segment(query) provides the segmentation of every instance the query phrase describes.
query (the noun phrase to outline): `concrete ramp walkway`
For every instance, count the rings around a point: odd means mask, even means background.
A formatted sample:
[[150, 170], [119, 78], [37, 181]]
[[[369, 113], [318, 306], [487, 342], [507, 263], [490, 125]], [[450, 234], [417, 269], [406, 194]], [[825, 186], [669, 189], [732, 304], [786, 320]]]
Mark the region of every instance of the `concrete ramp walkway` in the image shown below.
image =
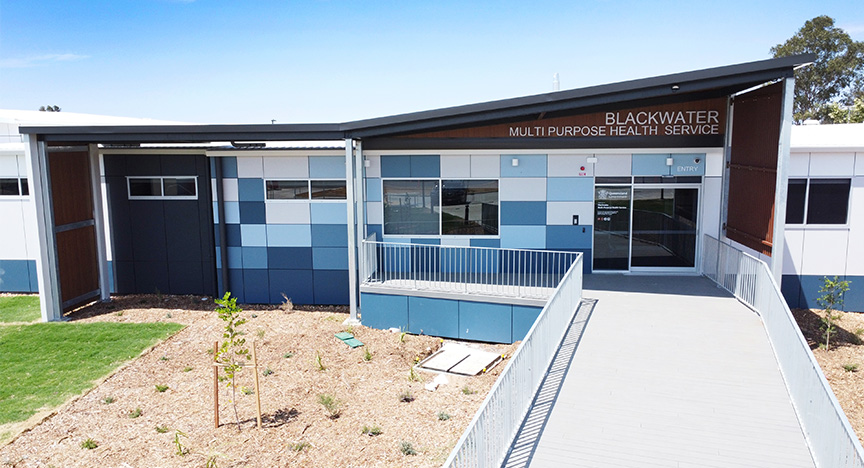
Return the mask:
[[598, 300], [560, 387], [557, 398], [530, 455], [521, 465], [534, 467], [814, 467], [813, 462], [760, 317], [703, 277], [586, 275], [584, 297]]

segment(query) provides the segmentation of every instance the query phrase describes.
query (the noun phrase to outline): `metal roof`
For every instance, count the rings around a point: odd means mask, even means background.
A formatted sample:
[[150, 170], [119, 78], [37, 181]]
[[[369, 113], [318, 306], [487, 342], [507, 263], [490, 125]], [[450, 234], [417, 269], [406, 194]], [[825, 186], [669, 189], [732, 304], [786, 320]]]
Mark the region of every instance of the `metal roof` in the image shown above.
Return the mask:
[[794, 69], [812, 62], [815, 58], [814, 53], [794, 56], [772, 59], [583, 88], [384, 117], [341, 123], [299, 124], [174, 125], [74, 126], [21, 126], [20, 133], [39, 134], [41, 140], [59, 142], [149, 142], [168, 143], [222, 141], [246, 141], [339, 140], [347, 138], [369, 138], [517, 120], [545, 115], [577, 112], [588, 109], [636, 101], [655, 102], [726, 96], [771, 81], [792, 76]]

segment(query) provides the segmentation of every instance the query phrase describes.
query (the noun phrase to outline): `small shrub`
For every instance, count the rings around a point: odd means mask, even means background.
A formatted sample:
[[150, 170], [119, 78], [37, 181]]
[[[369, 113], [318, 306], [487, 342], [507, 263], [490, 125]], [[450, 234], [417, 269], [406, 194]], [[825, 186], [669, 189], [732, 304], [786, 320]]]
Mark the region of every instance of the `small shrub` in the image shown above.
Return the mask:
[[840, 280], [837, 276], [829, 279], [827, 276], [822, 278], [823, 285], [818, 292], [825, 293], [817, 299], [817, 303], [823, 307], [823, 314], [820, 318], [822, 322], [822, 327], [824, 334], [826, 351], [830, 349], [830, 335], [836, 331], [835, 322], [840, 319], [843, 315], [833, 313], [842, 306], [844, 301], [844, 295], [849, 289], [849, 281]]
[[185, 437], [186, 435], [185, 433], [179, 430], [175, 431], [174, 439], [173, 443], [175, 447], [175, 454], [179, 456], [183, 456], [189, 453], [189, 449], [183, 446], [181, 439], [181, 437]]
[[86, 449], [90, 450], [94, 449], [98, 447], [98, 443], [94, 440], [92, 438], [88, 438], [81, 442], [80, 447]]
[[405, 390], [399, 394], [399, 401], [402, 402], [409, 403], [413, 401], [415, 399], [413, 395], [410, 391], [411, 390]]
[[364, 346], [363, 353], [363, 360], [368, 362], [372, 360], [373, 356], [370, 349], [366, 346]]
[[164, 355], [158, 359], [161, 361], [168, 361], [170, 358]]
[[283, 354], [283, 358], [288, 359], [294, 356], [294, 353], [290, 351], [287, 352]]
[[166, 313], [165, 317], [169, 319], [172, 318], [172, 314], [169, 312], [167, 313]]
[[437, 414], [438, 420], [443, 421], [449, 420], [452, 417], [447, 413], [442, 411]]
[[325, 371], [326, 367], [323, 362], [323, 357], [320, 351], [316, 351], [315, 362], [315, 367], [320, 371]]
[[254, 389], [250, 387], [246, 387], [244, 385], [241, 389], [242, 393], [245, 395], [254, 395], [255, 393]]
[[847, 364], [843, 365], [843, 369], [847, 372], [857, 372], [859, 367], [857, 363], [853, 363], [851, 364]]
[[139, 407], [132, 411], [128, 414], [128, 417], [132, 419], [140, 417], [142, 415], [142, 411]]
[[300, 452], [305, 450], [311, 446], [309, 443], [305, 442], [300, 442], [296, 443], [292, 443], [287, 445], [288, 449], [296, 452]]
[[477, 392], [466, 385], [461, 390], [463, 394], [468, 395], [474, 394]]
[[283, 297], [283, 301], [280, 307], [283, 312], [293, 312], [294, 307], [293, 303], [290, 298], [288, 298], [286, 294], [284, 292], [279, 294]]
[[156, 426], [155, 429], [157, 433], [161, 433], [160, 434], [169, 432], [170, 429], [165, 425], [160, 425], [162, 426]]
[[263, 375], [266, 376], [272, 375], [274, 372], [268, 365], [262, 372]]
[[417, 454], [417, 452], [414, 448], [412, 443], [407, 441], [402, 441], [400, 445], [400, 450], [403, 454], [404, 455], [408, 456], [412, 456]]
[[408, 332], [401, 332], [399, 336], [399, 343], [404, 343], [405, 341], [405, 337], [407, 333]]
[[414, 367], [412, 366], [409, 371], [408, 381], [413, 382], [417, 382], [422, 381], [422, 379], [419, 374], [415, 371]]
[[103, 398], [101, 402], [104, 404], [110, 404], [116, 401], [116, 399], [112, 396], [107, 396]]
[[163, 393], [168, 390], [169, 386], [168, 385], [164, 385], [156, 384], [155, 387], [156, 391], [160, 393]]
[[213, 350], [213, 349], [208, 348], [206, 351], [206, 352], [208, 355], [212, 355], [214, 351]]
[[375, 425], [371, 427], [364, 425], [361, 432], [365, 435], [374, 436], [380, 435], [382, 432], [381, 428], [379, 426]]
[[334, 397], [333, 395], [327, 394], [319, 394], [318, 399], [319, 403], [326, 409], [329, 414], [330, 419], [337, 419], [341, 414], [341, 408], [342, 402]]
[[189, 366], [185, 366], [187, 367], [184, 367], [183, 372], [189, 372], [193, 370], [193, 367]]

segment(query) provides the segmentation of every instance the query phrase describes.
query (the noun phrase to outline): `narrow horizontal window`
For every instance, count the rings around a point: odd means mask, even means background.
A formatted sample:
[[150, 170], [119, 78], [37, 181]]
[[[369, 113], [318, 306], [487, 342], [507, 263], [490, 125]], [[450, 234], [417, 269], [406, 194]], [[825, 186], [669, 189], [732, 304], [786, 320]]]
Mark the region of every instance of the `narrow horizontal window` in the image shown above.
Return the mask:
[[0, 196], [20, 196], [19, 185], [19, 178], [0, 178]]
[[165, 197], [193, 197], [197, 196], [196, 180], [193, 178], [163, 178], [163, 192]]
[[808, 193], [807, 224], [846, 224], [848, 215], [849, 195], [851, 183], [850, 179], [811, 179]]
[[266, 198], [269, 200], [309, 200], [309, 182], [306, 180], [266, 180]]
[[346, 199], [346, 182], [338, 180], [336, 181], [312, 180], [310, 193], [312, 199]]
[[129, 188], [129, 197], [162, 197], [162, 182], [160, 178], [128, 178]]
[[127, 177], [129, 199], [197, 199], [197, 177]]

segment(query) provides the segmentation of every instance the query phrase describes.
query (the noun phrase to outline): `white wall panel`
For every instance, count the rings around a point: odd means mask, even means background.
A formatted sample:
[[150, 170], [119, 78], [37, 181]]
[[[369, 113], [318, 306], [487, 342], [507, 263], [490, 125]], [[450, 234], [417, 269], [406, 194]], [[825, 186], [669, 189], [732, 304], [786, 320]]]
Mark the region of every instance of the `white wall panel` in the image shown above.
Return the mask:
[[706, 151], [706, 158], [705, 177], [718, 177], [723, 175], [723, 171], [725, 158], [722, 151]]
[[263, 178], [263, 168], [262, 157], [258, 156], [237, 156], [237, 169], [238, 177], [243, 178]]
[[804, 242], [805, 230], [793, 230], [787, 229], [785, 232], [785, 240], [783, 264], [783, 269], [782, 274], [787, 275], [800, 275], [802, 270]]
[[496, 155], [470, 155], [471, 167], [471, 178], [498, 178], [500, 175], [500, 156]]
[[546, 201], [546, 178], [502, 178], [499, 182], [499, 199], [502, 201]]
[[848, 176], [854, 172], [854, 163], [855, 157], [854, 153], [849, 152], [845, 153], [819, 153], [813, 152], [810, 156], [810, 167], [809, 171], [810, 177], [831, 176]]
[[311, 219], [309, 202], [299, 201], [292, 201], [290, 202], [278, 202], [266, 203], [265, 214], [267, 224], [310, 224]]
[[301, 179], [309, 177], [308, 157], [304, 156], [284, 156], [280, 157], [274, 156], [267, 156], [263, 158], [263, 171], [264, 177], [269, 179], [276, 178], [296, 178]]
[[367, 224], [383, 224], [383, 202], [367, 202], [366, 207], [366, 212]]
[[864, 176], [864, 152], [857, 152], [856, 155], [856, 159], [854, 175], [859, 176]]
[[580, 226], [593, 226], [593, 202], [547, 202], [547, 225], [572, 225], [572, 219], [573, 215], [579, 215]]
[[810, 153], [793, 153], [790, 154], [790, 162], [788, 176], [798, 178], [807, 177], [809, 173], [810, 157]]
[[598, 161], [594, 167], [595, 176], [601, 177], [608, 176], [627, 176], [631, 175], [631, 168], [632, 160], [630, 154], [597, 154]]
[[845, 230], [807, 230], [804, 235], [804, 242], [802, 268], [802, 275], [836, 275], [840, 276], [847, 274], [845, 270], [847, 253], [847, 248], [849, 233]]
[[442, 155], [440, 158], [440, 174], [442, 178], [471, 178], [471, 170], [470, 155]]
[[27, 252], [27, 244], [25, 236], [23, 209], [24, 201], [20, 199], [13, 200], [0, 200], [0, 220], [3, 220], [4, 226], [0, 231], [0, 259], [5, 260], [21, 260], [28, 259]]
[[380, 161], [380, 156], [372, 156], [366, 155], [365, 159], [369, 161], [369, 167], [365, 167], [365, 176], [368, 178], [381, 178]]
[[231, 178], [229, 179], [223, 179], [223, 193], [224, 201], [239, 201], [238, 183], [237, 179]]
[[19, 154], [17, 158], [18, 166], [18, 173], [20, 177], [28, 177], [28, 161], [25, 154]]
[[722, 191], [722, 179], [719, 177], [706, 177], [704, 180], [704, 188], [701, 193], [702, 201], [702, 214], [701, 216], [703, 232], [717, 238], [720, 224], [720, 215]]
[[441, 245], [446, 246], [463, 246], [465, 247], [470, 246], [470, 239], [462, 237], [442, 236], [441, 239]]
[[6, 154], [8, 155], [0, 155], [0, 177], [18, 177], [19, 173], [18, 168], [17, 155]]
[[846, 272], [850, 275], [864, 275], [864, 178], [860, 177], [853, 177], [850, 198], [849, 224], [851, 241], [848, 248]]
[[581, 155], [549, 155], [547, 161], [548, 177], [569, 177], [590, 176], [594, 176], [594, 164], [587, 163], [587, 159], [593, 155], [588, 154]]

